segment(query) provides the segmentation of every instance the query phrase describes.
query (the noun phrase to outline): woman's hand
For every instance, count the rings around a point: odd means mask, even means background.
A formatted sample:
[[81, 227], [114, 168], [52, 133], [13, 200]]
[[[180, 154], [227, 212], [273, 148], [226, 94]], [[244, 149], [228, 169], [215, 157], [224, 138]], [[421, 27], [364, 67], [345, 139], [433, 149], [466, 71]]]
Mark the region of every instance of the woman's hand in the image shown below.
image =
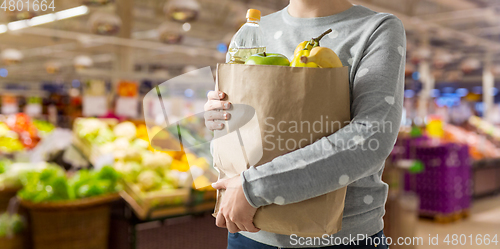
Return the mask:
[[253, 219], [257, 209], [251, 206], [248, 202], [244, 194], [240, 176], [236, 176], [232, 178], [223, 180], [221, 180], [211, 185], [216, 189], [226, 189], [216, 218], [216, 224], [218, 227], [227, 228], [229, 232], [234, 233], [241, 231], [256, 232], [260, 231], [253, 223]]
[[220, 130], [224, 128], [224, 123], [221, 121], [230, 119], [230, 114], [221, 110], [226, 110], [231, 107], [231, 103], [227, 101], [221, 101], [225, 98], [226, 94], [223, 92], [210, 91], [207, 95], [208, 100], [204, 106], [205, 114], [204, 112], [205, 123], [206, 127], [210, 130]]

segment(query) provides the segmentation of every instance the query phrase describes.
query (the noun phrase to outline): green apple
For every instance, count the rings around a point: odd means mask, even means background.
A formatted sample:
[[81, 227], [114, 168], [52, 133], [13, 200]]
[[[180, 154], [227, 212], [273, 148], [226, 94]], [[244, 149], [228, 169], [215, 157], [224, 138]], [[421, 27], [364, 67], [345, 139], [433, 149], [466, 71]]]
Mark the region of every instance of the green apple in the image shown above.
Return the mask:
[[259, 53], [251, 55], [246, 61], [245, 64], [252, 65], [273, 65], [288, 66], [291, 64], [290, 63], [286, 56], [283, 55], [278, 53], [270, 53], [262, 52], [264, 53]]

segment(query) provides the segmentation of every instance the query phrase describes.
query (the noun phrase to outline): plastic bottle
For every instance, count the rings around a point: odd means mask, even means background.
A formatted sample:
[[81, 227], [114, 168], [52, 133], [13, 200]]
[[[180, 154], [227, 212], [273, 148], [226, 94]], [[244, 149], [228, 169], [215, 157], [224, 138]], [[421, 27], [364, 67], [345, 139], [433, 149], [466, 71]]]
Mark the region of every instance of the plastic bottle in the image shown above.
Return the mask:
[[249, 56], [257, 53], [261, 53], [266, 51], [266, 47], [264, 46], [263, 35], [262, 31], [260, 28], [259, 23], [261, 15], [261, 11], [254, 9], [248, 9], [246, 17], [247, 21], [238, 31], [233, 37], [229, 46], [227, 55], [226, 56], [226, 62], [232, 64], [244, 64], [246, 60]]

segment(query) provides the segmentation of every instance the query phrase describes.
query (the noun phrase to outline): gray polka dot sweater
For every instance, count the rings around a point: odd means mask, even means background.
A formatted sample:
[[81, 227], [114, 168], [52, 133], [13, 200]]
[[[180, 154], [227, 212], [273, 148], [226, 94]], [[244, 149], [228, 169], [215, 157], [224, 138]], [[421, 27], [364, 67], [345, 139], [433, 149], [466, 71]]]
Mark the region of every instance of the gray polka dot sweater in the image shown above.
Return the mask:
[[[287, 204], [297, 202], [325, 194], [347, 185], [347, 190], [342, 229], [335, 237], [355, 237], [359, 234], [371, 236], [383, 229], [384, 206], [387, 196], [388, 187], [381, 179], [384, 162], [394, 145], [402, 118], [402, 109], [404, 86], [404, 71], [406, 51], [405, 31], [401, 21], [391, 14], [378, 13], [361, 6], [355, 6], [343, 12], [332, 16], [316, 18], [296, 18], [289, 15], [287, 8], [262, 18], [261, 26], [264, 33], [267, 52], [282, 53], [292, 60], [294, 48], [301, 42], [317, 36], [330, 28], [334, 31], [321, 40], [321, 46], [332, 48], [339, 56], [344, 66], [349, 66], [349, 78], [351, 93], [351, 123], [332, 135], [325, 137], [308, 146], [315, 146], [319, 143], [328, 144], [332, 149], [327, 150], [303, 148], [276, 158], [272, 161], [258, 167], [253, 167], [243, 172], [242, 176], [245, 195], [252, 206], [257, 207], [272, 204]], [[278, 247], [314, 247], [301, 244], [287, 236], [261, 231], [257, 233], [240, 232], [245, 236], [262, 243]]]

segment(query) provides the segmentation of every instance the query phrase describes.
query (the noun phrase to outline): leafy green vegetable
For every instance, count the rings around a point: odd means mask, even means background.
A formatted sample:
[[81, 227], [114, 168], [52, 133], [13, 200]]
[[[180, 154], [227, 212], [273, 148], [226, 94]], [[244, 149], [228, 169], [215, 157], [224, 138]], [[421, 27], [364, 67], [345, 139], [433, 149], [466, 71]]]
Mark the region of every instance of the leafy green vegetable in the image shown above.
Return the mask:
[[70, 184], [71, 191], [71, 197], [76, 198], [81, 198], [101, 195], [103, 194], [115, 192], [117, 191], [117, 187], [118, 181], [120, 177], [119, 173], [111, 166], [103, 166], [100, 171], [92, 171], [82, 170], [77, 173], [69, 180]]
[[46, 135], [52, 132], [55, 128], [55, 126], [49, 122], [48, 121], [40, 120], [32, 120], [33, 124], [42, 135]]
[[70, 200], [101, 195], [115, 192], [119, 190], [118, 184], [118, 180], [120, 176], [111, 166], [104, 166], [98, 171], [81, 170], [76, 173], [72, 177], [68, 179], [63, 171], [57, 167], [51, 167], [39, 172], [32, 172], [26, 176], [23, 182], [23, 189], [17, 194], [23, 199], [38, 202], [62, 200]]
[[50, 166], [40, 172], [28, 172], [22, 181], [23, 183], [23, 188], [18, 194], [21, 198], [35, 202], [49, 201], [64, 200], [69, 199], [68, 189], [68, 185], [64, 171], [61, 167], [55, 166]]
[[2, 159], [1, 161], [0, 159], [0, 174], [1, 174], [5, 173], [8, 169], [8, 168], [11, 163], [10, 161], [6, 159]]
[[87, 118], [85, 119], [80, 119], [77, 123], [75, 129], [75, 133], [80, 137], [88, 141], [93, 144], [100, 145], [113, 141], [116, 138], [113, 132], [106, 123], [98, 119], [92, 118]]
[[23, 218], [20, 215], [16, 214], [11, 215], [8, 213], [4, 213], [0, 215], [0, 237], [5, 237], [14, 235], [19, 233], [23, 231], [25, 227], [25, 223]]
[[88, 170], [84, 169], [78, 171], [72, 178], [68, 180], [69, 185], [71, 186], [69, 189], [69, 198], [72, 199], [80, 198], [80, 194], [78, 192], [79, 188], [85, 185], [86, 185], [86, 183], [90, 181], [92, 177]]
[[120, 176], [112, 166], [105, 166], [101, 168], [101, 169], [97, 174], [97, 179], [100, 180], [108, 180], [112, 182], [112, 183], [116, 183], [119, 179]]

